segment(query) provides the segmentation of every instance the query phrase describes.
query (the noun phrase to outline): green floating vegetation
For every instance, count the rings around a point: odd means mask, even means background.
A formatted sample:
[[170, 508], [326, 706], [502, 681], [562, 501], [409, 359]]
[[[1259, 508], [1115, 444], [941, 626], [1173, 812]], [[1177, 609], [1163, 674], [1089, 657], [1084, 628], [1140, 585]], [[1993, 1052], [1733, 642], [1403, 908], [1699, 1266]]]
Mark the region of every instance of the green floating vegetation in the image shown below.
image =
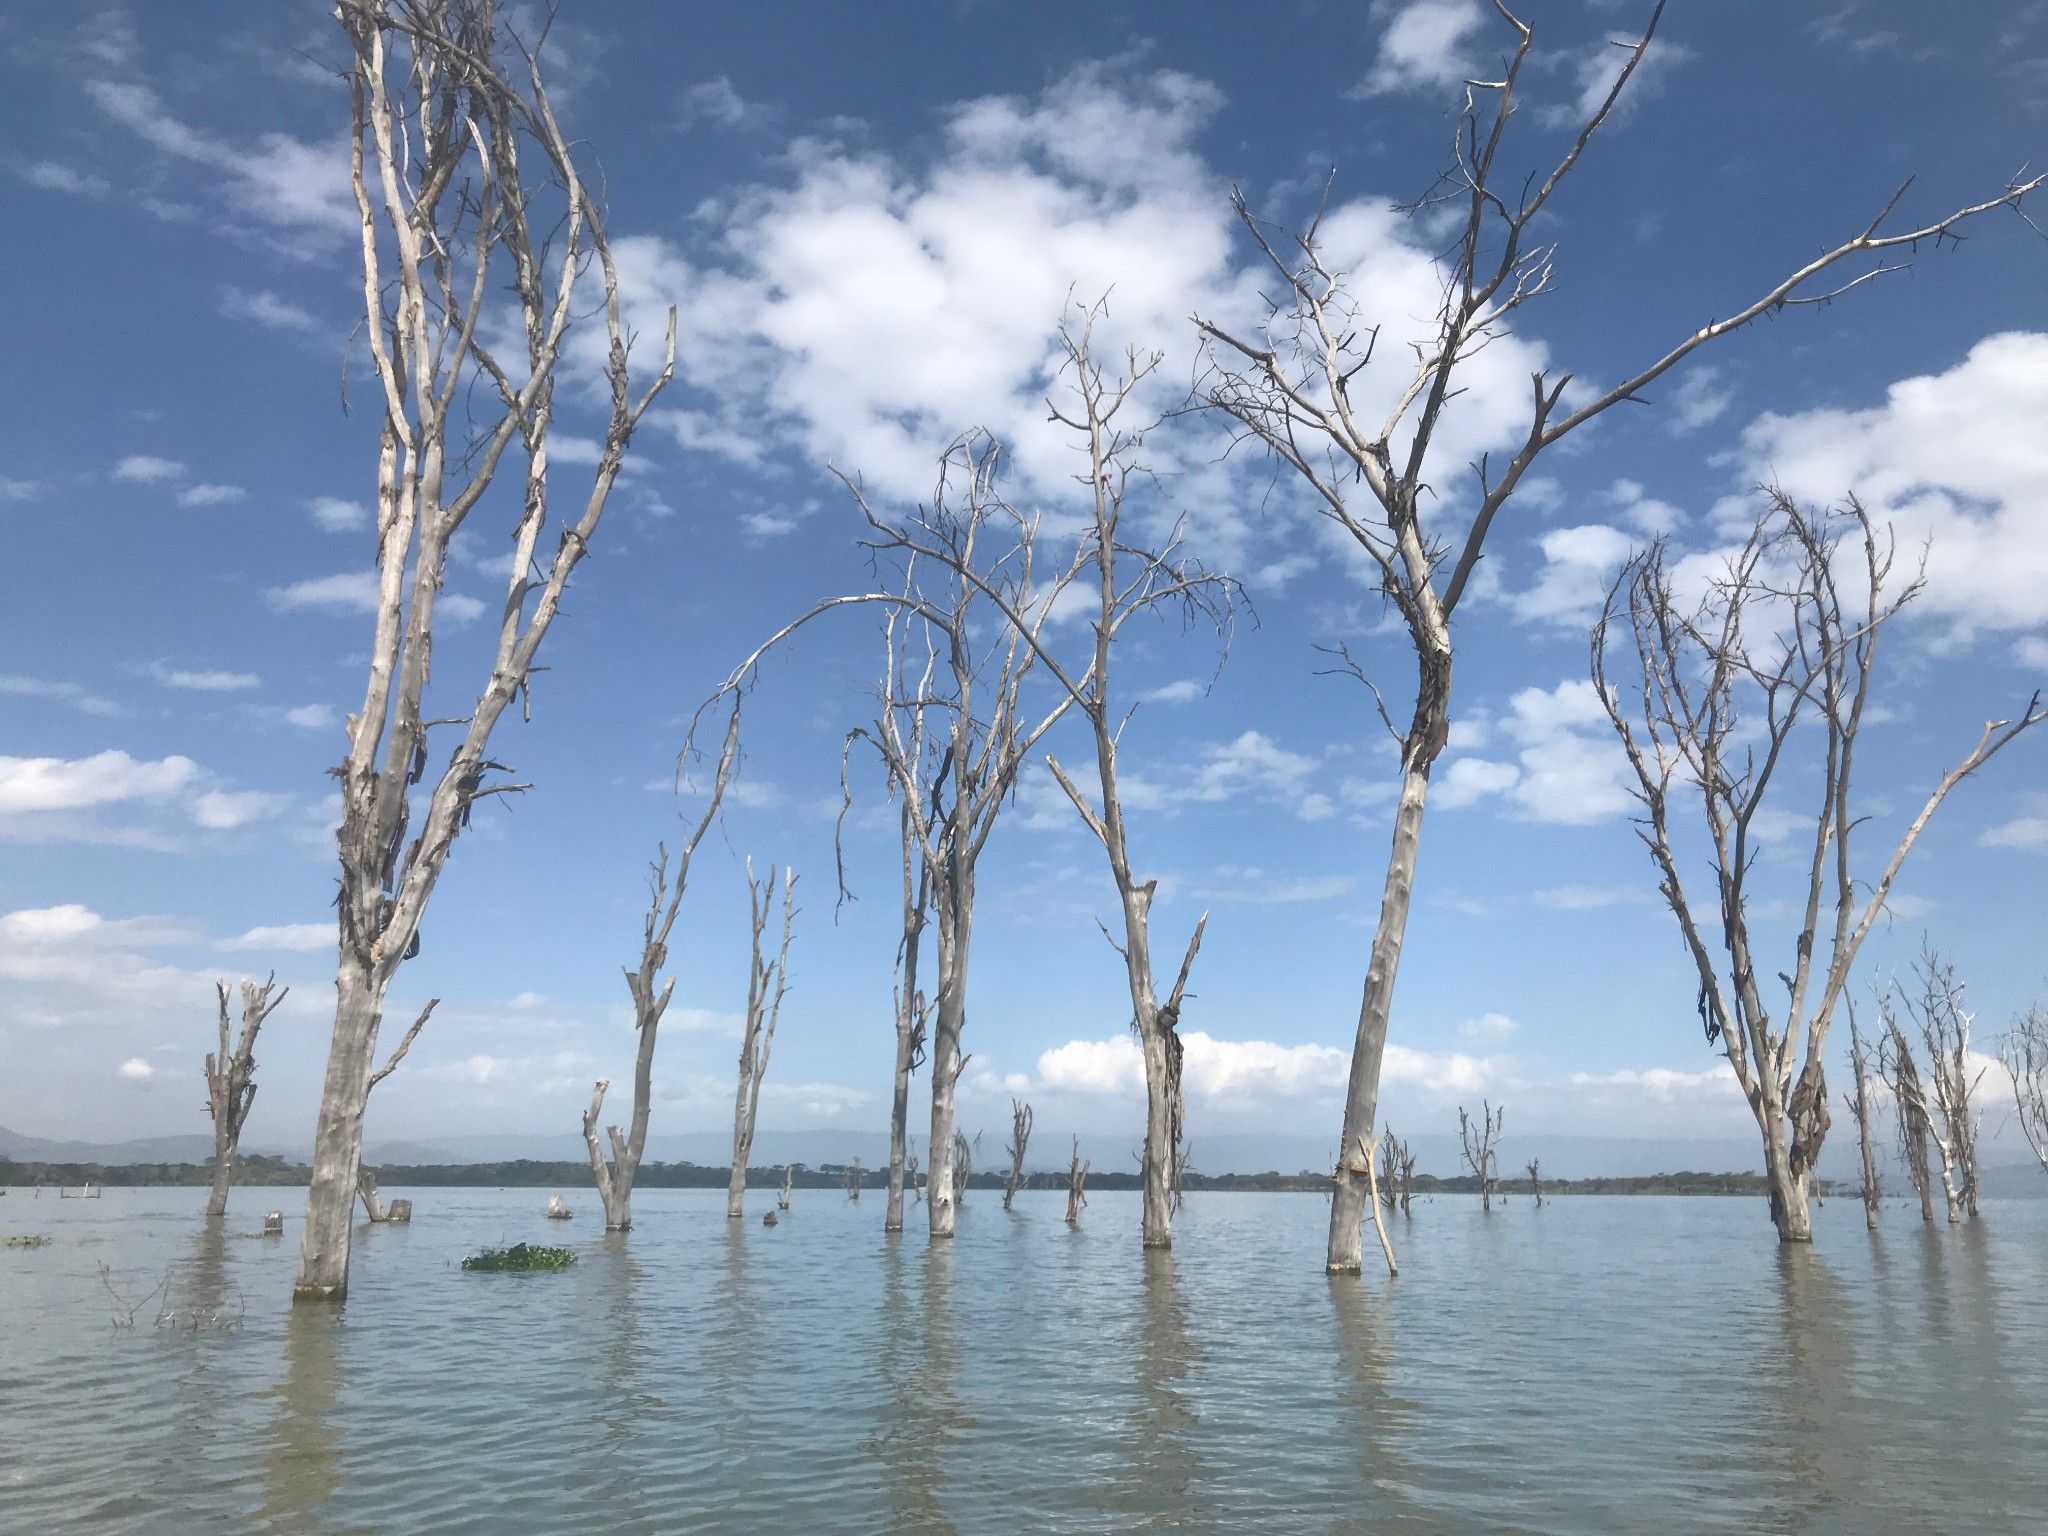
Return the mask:
[[566, 1270], [576, 1264], [576, 1254], [568, 1248], [540, 1246], [521, 1242], [508, 1248], [488, 1249], [464, 1258], [461, 1266], [464, 1271], [492, 1272], [542, 1272]]
[[15, 1235], [7, 1237], [4, 1241], [4, 1246], [9, 1249], [38, 1249], [48, 1245], [51, 1241], [48, 1236], [39, 1234], [31, 1235]]

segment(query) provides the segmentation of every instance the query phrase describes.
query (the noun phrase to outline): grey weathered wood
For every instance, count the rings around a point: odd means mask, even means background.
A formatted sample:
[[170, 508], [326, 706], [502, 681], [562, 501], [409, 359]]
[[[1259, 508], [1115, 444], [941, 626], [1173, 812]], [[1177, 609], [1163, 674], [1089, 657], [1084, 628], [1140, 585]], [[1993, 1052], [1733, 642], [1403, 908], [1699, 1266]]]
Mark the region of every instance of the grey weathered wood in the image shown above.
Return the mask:
[[[1412, 897], [1430, 774], [1449, 737], [1452, 676], [1451, 621], [1483, 557], [1488, 532], [1543, 454], [1620, 402], [1643, 402], [1643, 392], [1700, 350], [1791, 305], [1823, 303], [1897, 266], [1878, 266], [1820, 293], [1815, 282], [1844, 262], [1935, 243], [1973, 215], [2016, 204], [2047, 177], [2013, 182], [1999, 196], [1917, 229], [1881, 232], [1897, 196], [1865, 229], [1799, 266], [1752, 301], [1684, 336], [1642, 368], [1610, 370], [1618, 382], [1568, 406], [1563, 399], [1572, 375], [1534, 374], [1528, 431], [1503, 464], [1481, 457], [1473, 499], [1441, 494], [1456, 466], [1442, 463], [1438, 435], [1447, 406], [1465, 389], [1465, 364], [1507, 330], [1511, 315], [1552, 288], [1557, 246], [1544, 240], [1555, 196], [1620, 105], [1653, 43], [1665, 6], [1660, 0], [1609, 87], [1547, 174], [1527, 178], [1509, 123], [1520, 109], [1521, 71], [1533, 58], [1533, 31], [1500, 0], [1493, 7], [1511, 33], [1500, 73], [1469, 85], [1455, 140], [1459, 151], [1429, 194], [1404, 210], [1423, 223], [1422, 242], [1433, 249], [1444, 243], [1436, 221], [1456, 210], [1436, 333], [1412, 348], [1413, 369], [1384, 421], [1364, 419], [1351, 390], [1359, 373], [1373, 365], [1380, 326], [1311, 228], [1293, 241], [1275, 241], [1240, 193], [1234, 203], [1248, 233], [1269, 261], [1284, 294], [1260, 334], [1241, 337], [1197, 316], [1212, 364], [1202, 397], [1300, 477], [1314, 505], [1346, 531], [1365, 554], [1408, 634], [1418, 673], [1408, 729], [1397, 730], [1375, 686], [1380, 716], [1399, 746], [1399, 786], [1379, 917], [1371, 942], [1347, 1089], [1325, 1260], [1333, 1273], [1361, 1269], [1366, 1187], [1341, 1151], [1374, 1126], [1389, 1017]], [[1369, 681], [1341, 645], [1343, 669]]]
[[1881, 1186], [1875, 1160], [1872, 1129], [1872, 1107], [1869, 1089], [1870, 1063], [1868, 1054], [1858, 1028], [1852, 1000], [1844, 998], [1851, 1036], [1851, 1063], [1855, 1091], [1843, 1097], [1857, 1129], [1862, 1182], [1859, 1194], [1865, 1210], [1867, 1229], [1876, 1231], [1881, 1195]]
[[1504, 1106], [1497, 1110], [1483, 1100], [1482, 1120], [1476, 1127], [1471, 1123], [1463, 1105], [1458, 1108], [1462, 1153], [1465, 1163], [1480, 1183], [1483, 1212], [1490, 1212], [1491, 1202], [1498, 1186], [1497, 1146], [1504, 1122]]
[[214, 1156], [206, 1217], [216, 1219], [224, 1217], [232, 1184], [240, 1136], [256, 1092], [254, 1046], [263, 1023], [288, 995], [290, 988], [276, 989], [274, 972], [260, 984], [244, 978], [240, 983], [241, 1027], [231, 1046], [228, 983], [218, 982], [218, 1051], [205, 1057], [208, 1106], [214, 1132]]
[[1086, 1205], [1085, 1184], [1092, 1163], [1081, 1160], [1078, 1150], [1078, 1137], [1075, 1137], [1068, 1176], [1068, 1199], [1065, 1220], [1070, 1227], [1077, 1226], [1082, 1208]]
[[550, 1195], [545, 1214], [549, 1220], [568, 1220], [573, 1218], [573, 1212], [560, 1194]]
[[1007, 1150], [1011, 1160], [1010, 1172], [1006, 1182], [1003, 1205], [1006, 1211], [1011, 1209], [1015, 1193], [1023, 1185], [1025, 1177], [1023, 1168], [1034, 1116], [1030, 1105], [1013, 1097], [1013, 1138]]
[[2017, 1017], [2000, 1043], [2000, 1058], [2007, 1070], [2014, 1090], [2016, 1116], [2026, 1139], [2044, 1172], [2048, 1172], [2048, 1010], [2037, 1003]]
[[[1977, 1134], [1979, 1114], [1975, 1094], [1983, 1073], [1969, 1062], [1973, 1016], [1963, 1007], [1964, 991], [1951, 962], [1925, 947], [1915, 966], [1918, 998], [1898, 981], [1876, 992], [1884, 1034], [1879, 1067], [1892, 1091], [1903, 1125], [1919, 1149], [1919, 1167], [1913, 1170], [1923, 1197], [1923, 1213], [1931, 1217], [1925, 1147], [1931, 1143], [1937, 1155], [1948, 1223], [1978, 1216]], [[1917, 1034], [1928, 1061], [1925, 1078], [1917, 1071], [1912, 1034]]]
[[[1811, 1241], [1814, 1170], [1829, 1125], [1824, 1058], [1826, 1039], [1859, 951], [1918, 839], [1944, 800], [1960, 783], [2048, 714], [2036, 694], [2019, 719], [1988, 722], [1962, 762], [1942, 775], [1873, 880], [1858, 876], [1850, 845], [1865, 818], [1853, 808], [1853, 771], [1881, 637], [1889, 624], [1923, 589], [1924, 573], [1892, 583], [1893, 544], [1853, 498], [1839, 511], [1810, 511], [1773, 489], [1748, 535], [1699, 595], [1680, 595], [1663, 538], [1625, 564], [1591, 637], [1592, 675], [1636, 780], [1639, 832], [1696, 969], [1699, 1011], [1710, 1043], [1719, 1042], [1761, 1132], [1772, 1219], [1784, 1243]], [[1809, 817], [1801, 894], [1781, 1018], [1766, 1000], [1750, 895], [1757, 815], [1774, 804], [1781, 771], [1812, 771], [1817, 782], [1793, 801]], [[1673, 805], [1700, 816], [1714, 879], [1704, 928], [1685, 873], [1698, 865], [1673, 842]], [[1625, 677], [1611, 666], [1609, 635], [1618, 620], [1626, 624]], [[1815, 750], [1796, 749], [1810, 732]]]
[[742, 1217], [747, 1166], [755, 1133], [761, 1085], [768, 1066], [779, 1015], [788, 982], [788, 958], [794, 913], [793, 894], [797, 876], [785, 869], [781, 888], [782, 928], [779, 950], [773, 962], [767, 959], [762, 941], [775, 896], [776, 870], [771, 864], [765, 881], [756, 885], [751, 858], [746, 863], [752, 938], [749, 989], [739, 1058], [731, 1164], [728, 1184], [727, 1215], [730, 1220]]
[[[514, 700], [526, 700], [537, 655], [602, 516], [637, 422], [673, 371], [675, 320], [671, 312], [665, 358], [650, 385], [634, 398], [617, 279], [599, 208], [550, 105], [536, 59], [496, 25], [490, 0], [394, 5], [388, 0], [336, 0], [334, 11], [350, 46], [350, 169], [360, 221], [365, 327], [377, 421], [377, 594], [364, 703], [349, 719], [340, 786], [339, 951], [335, 1016], [321, 1098], [295, 1298], [345, 1297], [353, 1198], [384, 998], [400, 966], [420, 945], [422, 919], [454, 841], [483, 800], [521, 788], [489, 754], [494, 730]], [[437, 608], [451, 542], [491, 485], [508, 451], [526, 461], [511, 534], [511, 567], [491, 659], [481, 687], [455, 719], [430, 721], [424, 707]], [[549, 450], [554, 384], [576, 319], [600, 313], [611, 410], [589, 489], [542, 553], [554, 485]], [[438, 723], [460, 738], [436, 771], [428, 733]], [[586, 280], [601, 284], [602, 304], [576, 292]], [[428, 784], [416, 818], [412, 787]]]

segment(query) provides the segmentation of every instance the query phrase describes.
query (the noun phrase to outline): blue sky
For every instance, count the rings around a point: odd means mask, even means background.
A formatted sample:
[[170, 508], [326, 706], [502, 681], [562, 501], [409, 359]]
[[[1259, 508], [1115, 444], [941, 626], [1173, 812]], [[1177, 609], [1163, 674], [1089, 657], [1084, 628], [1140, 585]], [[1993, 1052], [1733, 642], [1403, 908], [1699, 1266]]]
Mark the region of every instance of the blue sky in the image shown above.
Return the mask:
[[[684, 717], [741, 654], [814, 599], [867, 584], [859, 522], [828, 462], [899, 504], [926, 492], [943, 442], [974, 425], [1014, 441], [1012, 495], [1057, 510], [1071, 455], [1043, 418], [1050, 337], [1068, 295], [1110, 293], [1113, 336], [1165, 352], [1157, 406], [1171, 407], [1197, 364], [1189, 312], [1252, 320], [1260, 277], [1229, 213], [1232, 184], [1274, 220], [1299, 221], [1334, 168], [1331, 230], [1396, 342], [1431, 305], [1430, 239], [1384, 211], [1427, 187], [1446, 145], [1461, 78], [1499, 50], [1477, 3], [1230, 6], [566, 7], [552, 45], [559, 102], [604, 178], [630, 306], [644, 330], [680, 305], [682, 355], [549, 645], [531, 724], [504, 728], [494, 750], [538, 787], [488, 810], [458, 846], [392, 1010], [439, 995], [442, 1010], [371, 1107], [371, 1138], [572, 1130], [594, 1075], [624, 1079], [632, 1051], [625, 985], [653, 843], [679, 835], [668, 783]], [[266, 1031], [251, 1141], [297, 1144], [310, 1135], [331, 985], [331, 766], [362, 677], [374, 445], [359, 351], [337, 42], [320, 6], [18, 12], [1, 24], [9, 403], [0, 431], [0, 1126], [97, 1139], [201, 1129], [214, 978], [275, 969], [294, 994]], [[1551, 457], [1496, 530], [1480, 596], [1461, 612], [1455, 735], [1438, 777], [1394, 1018], [1385, 1103], [1395, 1126], [1436, 1131], [1483, 1093], [1514, 1105], [1518, 1128], [1632, 1135], [1743, 1131], [1747, 1118], [1693, 1016], [1690, 970], [1630, 828], [1618, 762], [1584, 684], [1588, 608], [1625, 551], [1655, 531], [1709, 550], [1765, 477], [1818, 501], [1857, 491], [1930, 553], [1930, 591], [1894, 644], [1861, 780], [1872, 859], [1978, 727], [2048, 680], [2048, 243], [2006, 213], [1836, 304], [1762, 323]], [[1190, 1005], [1190, 1132], [1334, 1130], [1385, 852], [1391, 751], [1357, 686], [1314, 674], [1339, 639], [1392, 685], [1413, 675], [1353, 559], [1275, 475], [1194, 416], [1154, 433], [1155, 520], [1185, 515], [1197, 549], [1244, 579], [1252, 606], [1220, 675], [1212, 640], [1163, 627], [1135, 634], [1126, 655], [1135, 860], [1162, 879], [1155, 943], [1176, 952], [1200, 910], [1212, 913]], [[1532, 365], [1611, 382], [1863, 225], [1910, 175], [1900, 216], [1919, 222], [1996, 193], [2048, 138], [2048, 6], [1680, 4], [1635, 100], [1556, 205], [1559, 283], [1476, 374], [1437, 476], [1454, 503], [1462, 458], [1513, 435]], [[880, 641], [857, 615], [820, 626], [769, 666], [751, 714], [743, 789], [694, 875], [659, 1065], [658, 1130], [728, 1124], [734, 1016], [745, 996], [743, 855], [795, 863], [805, 896], [763, 1125], [884, 1127], [895, 850], [876, 775], [858, 778], [847, 843], [853, 904], [832, 910], [838, 741], [864, 718]], [[1119, 965], [1093, 926], [1115, 909], [1099, 851], [1037, 774], [992, 842], [981, 883], [964, 1114], [993, 1129], [1022, 1090], [1050, 1129], [1136, 1130], [1143, 1118]], [[1861, 970], [1881, 978], [1929, 937], [1956, 955], [1988, 1037], [2042, 988], [2048, 738], [2024, 740], [1956, 796], [1922, 844]], [[1532, 6], [1540, 43], [1518, 157], [1543, 162], [1643, 4]], [[478, 605], [492, 594], [494, 534], [477, 525], [448, 589]], [[455, 631], [436, 662], [448, 714], [475, 683], [477, 631]], [[595, 419], [570, 410], [556, 458], [572, 464]]]

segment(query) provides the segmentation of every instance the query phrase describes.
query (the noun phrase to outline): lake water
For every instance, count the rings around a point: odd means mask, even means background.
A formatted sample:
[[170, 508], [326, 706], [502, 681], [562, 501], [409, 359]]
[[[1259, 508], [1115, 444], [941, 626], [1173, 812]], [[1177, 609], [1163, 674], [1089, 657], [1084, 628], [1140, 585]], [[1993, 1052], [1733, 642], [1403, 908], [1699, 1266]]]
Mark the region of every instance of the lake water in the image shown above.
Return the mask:
[[[0, 1233], [47, 1232], [47, 1247], [0, 1250], [0, 1532], [84, 1532], [2028, 1532], [2048, 1531], [2048, 1201], [1994, 1202], [1976, 1228], [1928, 1231], [1900, 1204], [1873, 1241], [1852, 1204], [1830, 1205], [1813, 1252], [1781, 1252], [1758, 1201], [1572, 1197], [1496, 1210], [1442, 1197], [1391, 1223], [1403, 1273], [1334, 1280], [1319, 1272], [1326, 1204], [1312, 1195], [1192, 1194], [1170, 1256], [1138, 1250], [1136, 1195], [1099, 1194], [1069, 1232], [1060, 1194], [971, 1195], [950, 1248], [881, 1235], [882, 1199], [802, 1190], [780, 1225], [724, 1220], [720, 1191], [642, 1191], [631, 1236], [605, 1238], [594, 1194], [572, 1190], [573, 1223], [544, 1220], [545, 1191], [414, 1190], [410, 1228], [359, 1228], [346, 1312], [288, 1306], [304, 1193], [238, 1190], [224, 1238], [202, 1230], [203, 1190], [110, 1190], [98, 1201], [0, 1199]], [[465, 1252], [520, 1240], [572, 1243], [581, 1262], [564, 1274], [501, 1277], [460, 1272]], [[169, 1320], [152, 1300], [123, 1328], [99, 1266], [131, 1301], [169, 1276]], [[286, 1239], [252, 1237], [267, 1204], [286, 1209]]]

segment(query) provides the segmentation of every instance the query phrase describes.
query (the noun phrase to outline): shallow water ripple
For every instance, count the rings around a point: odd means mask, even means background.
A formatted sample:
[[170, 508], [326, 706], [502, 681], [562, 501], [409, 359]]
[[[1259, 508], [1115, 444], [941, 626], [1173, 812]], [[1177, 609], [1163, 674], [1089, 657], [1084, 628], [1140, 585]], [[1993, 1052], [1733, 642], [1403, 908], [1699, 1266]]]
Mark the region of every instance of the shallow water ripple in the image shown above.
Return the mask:
[[[1316, 1270], [1326, 1206], [1310, 1196], [1191, 1196], [1170, 1255], [1138, 1251], [1136, 1197], [1103, 1193], [1069, 1232], [1060, 1195], [971, 1196], [953, 1245], [881, 1235], [881, 1203], [804, 1190], [776, 1228], [725, 1220], [718, 1191], [643, 1191], [629, 1237], [598, 1233], [592, 1196], [568, 1228], [542, 1219], [546, 1191], [419, 1190], [411, 1228], [359, 1229], [353, 1293], [344, 1312], [288, 1307], [298, 1203], [283, 1242], [251, 1236], [268, 1191], [242, 1191], [225, 1234], [203, 1229], [200, 1191], [109, 1190], [100, 1202], [5, 1199], [7, 1231], [48, 1232], [48, 1247], [0, 1251], [0, 1530], [44, 1532], [1418, 1532], [2041, 1532], [2048, 1516], [2048, 1202], [1996, 1203], [1976, 1228], [1928, 1231], [1901, 1205], [1872, 1240], [1851, 1205], [1826, 1210], [1814, 1252], [1780, 1253], [1760, 1209], [1743, 1200], [1568, 1198], [1495, 1210], [1441, 1198], [1392, 1223], [1402, 1276], [1331, 1280]], [[482, 1276], [459, 1271], [465, 1252], [522, 1239], [573, 1242], [581, 1262], [564, 1275]]]

